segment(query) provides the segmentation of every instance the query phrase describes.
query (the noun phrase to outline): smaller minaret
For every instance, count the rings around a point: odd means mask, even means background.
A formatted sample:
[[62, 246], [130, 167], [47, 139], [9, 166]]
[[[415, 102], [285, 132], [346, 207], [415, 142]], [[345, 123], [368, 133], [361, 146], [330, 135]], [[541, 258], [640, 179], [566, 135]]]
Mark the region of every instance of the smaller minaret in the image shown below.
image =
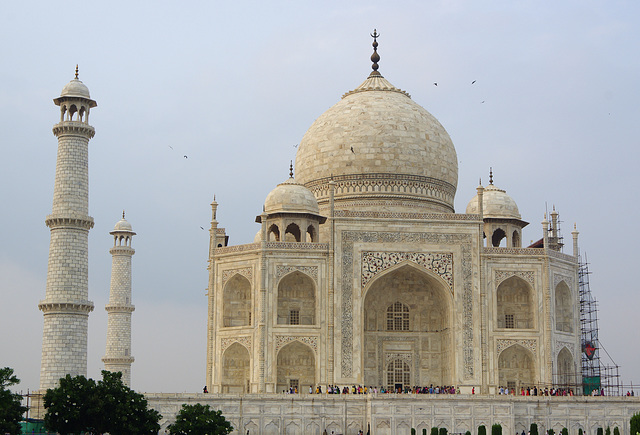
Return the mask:
[[541, 222], [543, 231], [543, 246], [546, 250], [547, 249], [549, 248], [549, 239], [548, 235], [549, 231], [549, 222], [547, 219], [547, 215], [545, 212], [543, 221]]
[[131, 316], [135, 308], [131, 303], [132, 290], [131, 283], [131, 261], [135, 251], [132, 247], [132, 238], [136, 233], [132, 231], [132, 227], [125, 219], [125, 215], [123, 210], [123, 216], [110, 233], [114, 238], [114, 245], [109, 251], [112, 255], [112, 265], [110, 295], [109, 302], [104, 309], [108, 312], [108, 323], [106, 353], [102, 360], [105, 365], [105, 370], [112, 372], [122, 372], [122, 380], [125, 385], [130, 386], [131, 380], [131, 365], [135, 359], [131, 356]]
[[574, 223], [574, 229], [571, 234], [572, 234], [573, 240], [573, 256], [577, 258], [579, 255], [578, 236], [579, 234], [576, 223]]

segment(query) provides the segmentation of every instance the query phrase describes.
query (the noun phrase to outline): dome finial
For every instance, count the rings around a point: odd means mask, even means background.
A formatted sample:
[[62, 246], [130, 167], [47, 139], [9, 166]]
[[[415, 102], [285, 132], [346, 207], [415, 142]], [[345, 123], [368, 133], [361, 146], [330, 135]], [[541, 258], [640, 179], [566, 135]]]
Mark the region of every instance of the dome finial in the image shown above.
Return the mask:
[[493, 185], [493, 178], [492, 167], [490, 167], [490, 171], [489, 184]]
[[293, 178], [293, 170], [292, 159], [290, 162], [290, 174], [289, 172], [290, 178]]
[[378, 43], [377, 42], [377, 38], [381, 35], [379, 34], [378, 34], [376, 29], [375, 28], [373, 34], [370, 35], [374, 40], [372, 45], [374, 50], [373, 54], [371, 56], [371, 60], [373, 63], [372, 67], [373, 71], [371, 75], [375, 76], [379, 76], [381, 74], [377, 71], [379, 67], [379, 66], [377, 62], [381, 59], [377, 52]]
[[77, 63], [75, 70], [75, 79], [78, 79], [79, 71], [78, 65]]
[[123, 219], [125, 219], [125, 212], [123, 209], [122, 218]]

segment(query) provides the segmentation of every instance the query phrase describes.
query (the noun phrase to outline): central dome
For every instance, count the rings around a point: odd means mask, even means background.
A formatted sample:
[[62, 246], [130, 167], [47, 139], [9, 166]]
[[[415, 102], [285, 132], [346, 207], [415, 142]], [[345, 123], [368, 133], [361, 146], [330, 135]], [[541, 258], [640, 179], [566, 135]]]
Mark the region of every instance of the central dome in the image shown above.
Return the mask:
[[316, 197], [321, 208], [329, 203], [329, 180], [335, 181], [335, 208], [366, 210], [415, 211], [419, 208], [429, 212], [452, 212], [458, 173], [456, 150], [448, 134], [435, 117], [411, 99], [409, 94], [395, 87], [374, 69], [373, 73], [357, 88], [345, 94], [341, 100], [318, 118], [307, 131], [299, 145], [296, 157], [296, 180], [310, 189]]

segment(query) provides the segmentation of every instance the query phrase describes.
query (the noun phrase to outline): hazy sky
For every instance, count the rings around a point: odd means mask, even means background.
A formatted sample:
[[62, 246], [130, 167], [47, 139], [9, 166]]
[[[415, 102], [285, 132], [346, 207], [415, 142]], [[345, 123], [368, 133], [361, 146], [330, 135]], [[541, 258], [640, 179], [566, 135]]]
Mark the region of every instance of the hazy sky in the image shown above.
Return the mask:
[[590, 262], [592, 292], [599, 301], [600, 339], [619, 366], [625, 383], [640, 384], [640, 348], [637, 337], [639, 216], [637, 187], [640, 183], [640, 56], [640, 4], [636, 1], [367, 1], [172, 2], [162, 1], [57, 2], [7, 1], [0, 4], [0, 196], [2, 233], [0, 255], [0, 366], [13, 366], [23, 389], [38, 389], [43, 317], [36, 304], [45, 296], [49, 233], [43, 219], [51, 212], [57, 141], [50, 131], [60, 114], [52, 101], [71, 78], [76, 64], [97, 105], [89, 117], [97, 133], [90, 143], [90, 213], [96, 223], [89, 236], [90, 296], [96, 307], [89, 320], [89, 377], [99, 378], [104, 354], [111, 264], [111, 231], [124, 209], [134, 230], [133, 285], [133, 389], [152, 392], [198, 392], [204, 386], [208, 233], [213, 195], [219, 203], [218, 219], [234, 244], [250, 243], [260, 226], [254, 222], [270, 189], [288, 177], [288, 166], [306, 129], [345, 92], [357, 87], [370, 73], [371, 31], [379, 31], [380, 73], [432, 113], [448, 131], [457, 150], [460, 169], [455, 211], [463, 213], [481, 177], [487, 184], [489, 167], [493, 167], [495, 184], [507, 190], [530, 225], [524, 231], [523, 242], [540, 238], [544, 211], [556, 205], [570, 253], [572, 223], [580, 230], [580, 248]]

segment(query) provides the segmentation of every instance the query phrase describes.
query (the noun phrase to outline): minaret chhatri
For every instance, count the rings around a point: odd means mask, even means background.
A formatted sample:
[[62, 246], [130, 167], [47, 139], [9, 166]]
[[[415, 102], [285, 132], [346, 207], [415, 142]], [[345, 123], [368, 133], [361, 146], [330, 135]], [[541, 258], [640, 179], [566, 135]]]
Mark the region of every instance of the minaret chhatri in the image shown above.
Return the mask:
[[136, 233], [132, 231], [132, 227], [125, 219], [124, 211], [121, 219], [110, 233], [114, 238], [114, 245], [109, 251], [112, 255], [112, 267], [109, 304], [104, 308], [108, 313], [108, 323], [106, 349], [106, 353], [102, 360], [105, 366], [105, 370], [112, 372], [121, 372], [124, 385], [130, 386], [131, 378], [131, 365], [135, 359], [131, 356], [131, 316], [135, 308], [131, 303], [132, 289], [131, 283], [132, 269], [132, 257], [136, 251], [132, 248], [132, 238]]
[[77, 65], [75, 78], [64, 87], [59, 97], [53, 100], [60, 109], [60, 121], [53, 128], [53, 133], [58, 139], [58, 146], [52, 212], [45, 220], [51, 234], [45, 299], [39, 302], [38, 308], [43, 312], [44, 318], [40, 381], [40, 390], [56, 387], [60, 378], [66, 375], [87, 375], [87, 351], [88, 317], [94, 306], [88, 299], [88, 235], [95, 222], [88, 214], [88, 142], [96, 132], [89, 122], [89, 111], [98, 105], [90, 97], [89, 90], [78, 78]]

